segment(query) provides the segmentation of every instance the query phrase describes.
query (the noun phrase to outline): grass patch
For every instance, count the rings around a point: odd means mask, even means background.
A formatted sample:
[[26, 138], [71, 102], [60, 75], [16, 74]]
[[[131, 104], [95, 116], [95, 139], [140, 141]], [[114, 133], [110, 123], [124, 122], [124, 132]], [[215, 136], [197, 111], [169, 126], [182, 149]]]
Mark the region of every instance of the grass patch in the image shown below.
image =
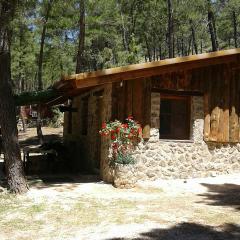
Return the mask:
[[193, 219], [197, 219], [201, 222], [206, 224], [217, 225], [221, 225], [225, 223], [229, 223], [240, 222], [240, 217], [238, 212], [227, 212], [229, 213], [223, 212], [219, 209], [215, 209], [212, 207], [210, 208], [208, 207], [204, 209], [203, 208], [194, 210]]
[[[112, 199], [105, 198], [105, 194], [98, 192], [92, 195], [77, 193], [78, 195], [59, 193], [53, 197], [45, 195], [37, 202], [27, 195], [20, 196], [16, 196], [6, 193], [0, 193], [0, 224], [2, 228], [0, 235], [0, 239], [30, 239], [36, 239], [32, 236], [39, 236], [43, 239], [49, 240], [63, 238], [63, 236], [67, 239], [77, 233], [81, 232], [82, 229], [89, 229], [92, 231], [102, 225], [111, 227], [113, 225], [143, 224], [149, 222], [155, 222], [161, 224], [172, 224], [184, 221], [188, 221], [216, 226], [226, 223], [238, 223], [240, 219], [239, 212], [230, 210], [226, 208], [219, 207], [202, 204], [198, 204], [199, 198], [194, 198], [194, 196], [169, 196], [163, 193], [161, 188], [151, 188], [149, 189], [141, 189], [128, 192], [129, 198], [127, 194], [122, 195], [120, 191]], [[113, 190], [115, 195], [117, 191], [111, 189], [107, 194], [111, 194]], [[141, 194], [134, 194], [136, 192]]]
[[38, 203], [40, 204], [36, 204], [30, 205], [30, 206], [26, 208], [26, 214], [34, 215], [39, 213], [43, 213], [46, 209], [46, 204], [42, 203]]
[[7, 193], [1, 193], [0, 196], [0, 216], [3, 215], [7, 214], [9, 211], [13, 211], [17, 209], [18, 209], [19, 203], [20, 203], [19, 199], [15, 195]]

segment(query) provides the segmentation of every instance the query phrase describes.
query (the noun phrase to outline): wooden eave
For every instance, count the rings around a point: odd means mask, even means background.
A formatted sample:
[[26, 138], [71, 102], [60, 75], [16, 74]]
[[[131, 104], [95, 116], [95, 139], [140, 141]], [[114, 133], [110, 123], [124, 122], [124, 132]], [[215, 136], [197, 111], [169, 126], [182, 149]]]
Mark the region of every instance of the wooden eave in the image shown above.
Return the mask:
[[89, 72], [77, 74], [72, 75], [64, 77], [60, 81], [55, 83], [54, 87], [63, 91], [69, 91], [69, 90], [89, 88], [109, 83], [128, 80], [139, 79], [173, 72], [181, 70], [187, 70], [205, 67], [212, 65], [222, 64], [226, 63], [227, 64], [235, 63], [240, 64], [240, 48], [236, 49], [233, 49], [215, 52], [175, 58], [152, 62], [136, 64], [127, 66], [108, 69], [93, 72]]

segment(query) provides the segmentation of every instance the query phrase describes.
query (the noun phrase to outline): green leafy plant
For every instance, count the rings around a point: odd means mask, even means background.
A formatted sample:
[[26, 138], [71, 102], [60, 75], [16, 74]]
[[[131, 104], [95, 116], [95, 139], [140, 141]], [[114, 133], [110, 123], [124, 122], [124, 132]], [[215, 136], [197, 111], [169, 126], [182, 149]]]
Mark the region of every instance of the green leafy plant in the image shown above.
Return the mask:
[[125, 164], [133, 164], [134, 160], [132, 156], [132, 153], [134, 149], [141, 140], [142, 138], [142, 129], [139, 123], [134, 120], [130, 115], [126, 120], [125, 123], [119, 122], [121, 121], [116, 120], [112, 122], [102, 124], [102, 128], [99, 132], [101, 136], [106, 137], [110, 137], [111, 141], [111, 143], [112, 163]]

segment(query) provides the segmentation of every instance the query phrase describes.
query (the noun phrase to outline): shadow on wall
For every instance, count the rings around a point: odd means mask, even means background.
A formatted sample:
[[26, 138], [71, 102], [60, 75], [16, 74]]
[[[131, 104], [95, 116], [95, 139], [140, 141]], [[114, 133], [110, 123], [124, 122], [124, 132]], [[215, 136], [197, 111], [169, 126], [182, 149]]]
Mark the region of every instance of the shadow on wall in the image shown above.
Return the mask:
[[232, 207], [236, 209], [236, 210], [240, 210], [240, 185], [232, 184], [222, 184], [218, 185], [214, 184], [208, 184], [202, 183], [203, 186], [208, 188], [208, 193], [202, 194], [200, 196], [204, 197], [207, 202], [207, 204], [215, 206], [221, 206]]
[[141, 233], [139, 237], [135, 238], [113, 238], [107, 240], [140, 240], [240, 240], [240, 226], [232, 224], [227, 224], [222, 227], [222, 229], [217, 230], [212, 227], [193, 223], [182, 223], [178, 225], [168, 229], [154, 229], [148, 232]]

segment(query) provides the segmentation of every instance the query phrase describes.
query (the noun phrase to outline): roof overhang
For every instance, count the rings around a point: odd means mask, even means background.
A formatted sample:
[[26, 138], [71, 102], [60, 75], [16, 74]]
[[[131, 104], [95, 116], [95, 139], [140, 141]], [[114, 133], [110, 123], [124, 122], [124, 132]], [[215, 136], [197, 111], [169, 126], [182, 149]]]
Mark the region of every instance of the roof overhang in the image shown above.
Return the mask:
[[129, 80], [145, 78], [162, 74], [174, 72], [181, 70], [181, 71], [199, 68], [226, 63], [227, 64], [235, 63], [236, 65], [240, 64], [240, 48], [236, 49], [233, 49], [201, 54], [183, 57], [179, 57], [175, 58], [152, 62], [136, 64], [127, 66], [113, 68], [92, 72], [88, 72], [62, 77], [62, 79], [54, 84], [54, 88], [61, 91], [67, 93], [62, 96], [61, 100], [67, 98], [67, 96], [73, 96], [77, 95], [81, 93], [83, 89], [88, 89], [97, 86], [110, 83]]

